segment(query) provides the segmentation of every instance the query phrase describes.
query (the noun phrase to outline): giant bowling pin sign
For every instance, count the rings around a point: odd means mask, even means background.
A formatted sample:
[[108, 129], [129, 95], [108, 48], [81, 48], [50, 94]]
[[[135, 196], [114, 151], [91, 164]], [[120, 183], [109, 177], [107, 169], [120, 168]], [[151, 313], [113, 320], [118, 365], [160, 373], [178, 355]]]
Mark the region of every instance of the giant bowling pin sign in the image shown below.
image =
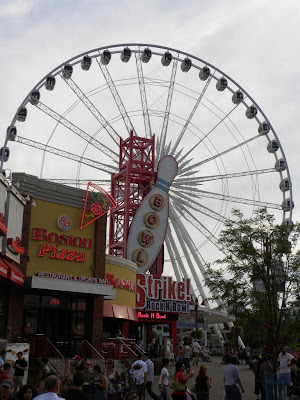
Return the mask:
[[169, 189], [178, 171], [178, 164], [174, 157], [168, 155], [161, 158], [158, 164], [157, 176], [156, 181], [154, 186], [141, 203], [131, 223], [127, 243], [126, 254], [127, 252], [127, 259], [131, 260], [137, 264], [138, 268], [138, 273], [143, 273], [147, 272], [154, 262], [158, 255], [164, 241], [168, 224], [169, 198]]

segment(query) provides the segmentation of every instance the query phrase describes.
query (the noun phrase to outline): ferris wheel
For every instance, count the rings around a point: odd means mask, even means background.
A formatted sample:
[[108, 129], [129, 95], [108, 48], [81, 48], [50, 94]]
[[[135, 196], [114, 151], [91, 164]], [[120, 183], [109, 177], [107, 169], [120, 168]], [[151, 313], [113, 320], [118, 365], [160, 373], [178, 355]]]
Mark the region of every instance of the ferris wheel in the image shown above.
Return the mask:
[[205, 297], [204, 286], [205, 277], [204, 262], [216, 260], [219, 251], [217, 240], [218, 234], [226, 220], [231, 218], [231, 208], [238, 208], [248, 217], [255, 209], [264, 207], [284, 224], [291, 224], [293, 203], [291, 179], [287, 161], [279, 139], [269, 120], [255, 100], [242, 87], [223, 71], [208, 62], [182, 51], [157, 45], [132, 43], [101, 47], [78, 55], [56, 67], [36, 84], [21, 104], [7, 129], [6, 138], [2, 148], [0, 169], [24, 170], [28, 173], [69, 185], [84, 186], [90, 181], [97, 182], [109, 191], [111, 174], [118, 172], [120, 138], [126, 138], [132, 130], [138, 136], [148, 138], [155, 134], [155, 166], [164, 155], [170, 155], [176, 158], [178, 165], [178, 173], [170, 189], [169, 224], [165, 241], [165, 258], [164, 275], [174, 274], [177, 279], [192, 277], [195, 293]]

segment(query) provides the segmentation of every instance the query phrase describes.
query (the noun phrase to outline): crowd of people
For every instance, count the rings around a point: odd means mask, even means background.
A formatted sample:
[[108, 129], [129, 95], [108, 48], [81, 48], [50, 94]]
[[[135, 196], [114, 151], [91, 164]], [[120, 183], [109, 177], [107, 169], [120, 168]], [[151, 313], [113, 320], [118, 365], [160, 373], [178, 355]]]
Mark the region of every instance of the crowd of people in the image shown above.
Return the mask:
[[[17, 355], [17, 359], [14, 365], [15, 373], [12, 379], [10, 372], [11, 364], [5, 362], [3, 351], [0, 356], [0, 400], [54, 400], [61, 398], [68, 400], [129, 400], [133, 399], [144, 400], [146, 391], [153, 400], [168, 400], [171, 393], [173, 400], [209, 400], [209, 392], [213, 385], [212, 378], [208, 376], [207, 365], [203, 363], [210, 361], [209, 349], [196, 340], [192, 344], [185, 340], [179, 343], [176, 358], [174, 378], [170, 379], [170, 370], [172, 359], [162, 358], [162, 365], [158, 382], [158, 387], [154, 387], [154, 364], [149, 353], [140, 353], [136, 360], [132, 364], [128, 373], [120, 372], [115, 368], [114, 359], [106, 360], [104, 369], [99, 364], [92, 365], [89, 359], [75, 356], [70, 363], [68, 372], [62, 377], [50, 370], [47, 358], [42, 358], [40, 362], [39, 383], [36, 387], [32, 385], [23, 385], [25, 372], [28, 366], [20, 351]], [[225, 343], [222, 362], [227, 364], [224, 371], [224, 400], [241, 400], [244, 387], [240, 378], [238, 364], [247, 363], [254, 373], [254, 392], [259, 400], [266, 400], [266, 387], [265, 380], [266, 374], [274, 374], [274, 367], [279, 366], [279, 379], [281, 390], [285, 387], [288, 397], [291, 393], [291, 367], [294, 363], [300, 370], [300, 349], [288, 352], [286, 348], [282, 348], [276, 361], [267, 353], [252, 355], [249, 346], [244, 349], [245, 357], [240, 358], [238, 348], [235, 352]], [[200, 367], [195, 372], [191, 371], [191, 365]], [[187, 385], [189, 380], [189, 390]]]

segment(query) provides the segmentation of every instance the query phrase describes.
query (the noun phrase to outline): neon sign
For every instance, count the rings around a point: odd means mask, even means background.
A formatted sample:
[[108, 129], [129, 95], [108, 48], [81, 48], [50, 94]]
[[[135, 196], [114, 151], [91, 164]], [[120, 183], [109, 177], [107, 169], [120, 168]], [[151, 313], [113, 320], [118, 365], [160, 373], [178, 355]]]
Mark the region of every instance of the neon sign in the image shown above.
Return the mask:
[[154, 279], [151, 274], [143, 275], [145, 274], [137, 274], [137, 289], [136, 308], [145, 310], [146, 311], [151, 311], [175, 313], [189, 313], [190, 289], [190, 279], [185, 279], [181, 282], [173, 281], [172, 277], [162, 277], [159, 279]]
[[[110, 209], [115, 208], [117, 204], [113, 197], [109, 194], [102, 188], [98, 185], [91, 182], [88, 182], [86, 194], [84, 207], [81, 220], [80, 229], [82, 229], [102, 216], [102, 215], [107, 214]], [[86, 221], [91, 218], [89, 222]]]
[[157, 319], [155, 320], [167, 319], [167, 315], [165, 313], [163, 314], [158, 312], [154, 313], [156, 312], [138, 312], [138, 318], [141, 319]]
[[7, 246], [12, 253], [19, 254], [24, 254], [25, 250], [25, 248], [23, 247], [21, 247], [21, 239], [18, 237], [17, 236], [15, 242], [12, 238], [8, 238], [7, 241]]
[[92, 241], [91, 239], [83, 238], [77, 236], [61, 234], [56, 234], [58, 233], [52, 232], [48, 233], [46, 229], [37, 227], [38, 228], [34, 228], [33, 235], [33, 240], [47, 241], [51, 243], [56, 243], [63, 244], [80, 247], [86, 248], [90, 249], [92, 245]]
[[105, 275], [106, 280], [107, 280], [109, 285], [113, 285], [113, 286], [118, 288], [123, 289], [134, 292], [136, 291], [136, 283], [130, 281], [126, 279], [122, 279], [118, 277], [114, 277], [114, 275], [107, 273]]
[[78, 261], [83, 262], [85, 259], [85, 254], [86, 253], [82, 252], [73, 251], [65, 249], [61, 249], [57, 248], [57, 245], [54, 246], [46, 244], [42, 244], [40, 248], [39, 257], [44, 257], [46, 253], [51, 253], [50, 258], [62, 259], [65, 260], [74, 261]]
[[5, 225], [4, 220], [4, 216], [1, 212], [0, 214], [0, 237], [3, 233], [6, 237], [7, 233], [7, 227]]
[[60, 300], [59, 299], [51, 298], [49, 302], [50, 302], [50, 305], [60, 305]]
[[39, 254], [40, 257], [44, 257], [46, 254], [50, 255], [50, 258], [81, 262], [85, 261], [85, 252], [75, 251], [62, 248], [58, 248], [58, 247], [55, 243], [90, 249], [92, 245], [92, 240], [87, 238], [82, 238], [78, 236], [59, 234], [52, 232], [48, 233], [46, 229], [38, 227], [33, 229], [33, 240], [46, 241], [50, 242], [52, 244], [41, 244]]

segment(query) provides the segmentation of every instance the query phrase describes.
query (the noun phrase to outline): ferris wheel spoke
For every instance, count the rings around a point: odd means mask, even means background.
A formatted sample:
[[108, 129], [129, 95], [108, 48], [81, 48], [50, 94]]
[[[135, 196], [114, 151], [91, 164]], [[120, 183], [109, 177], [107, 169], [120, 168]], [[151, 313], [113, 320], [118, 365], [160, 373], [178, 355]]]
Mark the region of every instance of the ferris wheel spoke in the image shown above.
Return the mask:
[[274, 203], [266, 202], [263, 201], [250, 199], [231, 196], [212, 192], [204, 191], [203, 191], [199, 189], [191, 188], [187, 190], [181, 188], [181, 191], [191, 195], [194, 193], [197, 196], [222, 200], [223, 201], [231, 201], [229, 202], [244, 204], [259, 207], [264, 207], [274, 209], [282, 210], [282, 205]]
[[228, 118], [229, 118], [230, 114], [239, 106], [237, 105], [231, 109], [223, 118], [220, 118], [219, 122], [215, 125], [214, 126], [209, 132], [205, 134], [203, 138], [202, 138], [188, 151], [186, 153], [178, 162], [180, 164], [182, 163], [184, 159], [194, 151], [203, 141], [204, 140], [221, 124]]
[[111, 77], [107, 67], [103, 64], [96, 57], [96, 60], [101, 71], [107, 84], [107, 85], [111, 92], [113, 98], [121, 116], [125, 125], [126, 129], [128, 133], [132, 131], [135, 132], [135, 130], [128, 114], [124, 105], [117, 89], [115, 83]]
[[256, 170], [250, 171], [246, 171], [234, 173], [215, 175], [196, 177], [190, 177], [175, 179], [172, 185], [174, 187], [195, 186], [200, 185], [204, 182], [209, 182], [215, 180], [221, 180], [231, 178], [237, 178], [245, 176], [249, 176], [262, 174], [277, 173], [276, 169], [274, 168], [270, 168], [268, 169]]
[[79, 87], [72, 79], [66, 79], [61, 76], [63, 75], [60, 75], [61, 77], [64, 81], [73, 91], [79, 99], [87, 108], [105, 130], [116, 144], [118, 146], [119, 146], [120, 140], [120, 136], [94, 105], [91, 101]]
[[186, 239], [186, 243], [191, 252], [192, 253], [197, 265], [199, 268], [204, 278], [205, 278], [206, 274], [206, 271], [204, 267], [204, 261], [201, 261], [202, 257], [189, 233], [187, 231], [181, 220], [177, 214], [174, 208], [171, 203], [170, 208], [170, 212], [172, 216], [173, 219], [175, 219], [180, 228], [183, 235]]
[[109, 186], [110, 188], [111, 180], [111, 179], [104, 180], [90, 179], [61, 179], [51, 178], [47, 178], [47, 182], [48, 181], [59, 183], [66, 185], [74, 185], [85, 186], [90, 182], [96, 183], [96, 184], [104, 186]]
[[144, 76], [143, 72], [142, 61], [139, 53], [135, 53], [136, 64], [137, 70], [138, 79], [140, 92], [143, 115], [145, 130], [145, 134], [147, 138], [151, 138], [151, 125], [149, 116], [149, 112], [147, 100], [147, 99]]
[[18, 136], [15, 139], [16, 142], [38, 149], [68, 159], [78, 162], [82, 163], [89, 166], [110, 174], [117, 172], [117, 168], [111, 165], [105, 164], [73, 154], [60, 149], [55, 148], [29, 139]]
[[173, 96], [175, 80], [177, 71], [178, 60], [177, 58], [173, 60], [173, 63], [171, 75], [171, 76], [169, 84], [167, 100], [165, 109], [164, 118], [161, 131], [160, 138], [161, 144], [159, 148], [157, 148], [157, 158], [158, 160], [163, 156], [165, 155], [166, 137], [167, 135], [169, 119]]
[[186, 131], [199, 105], [202, 100], [205, 93], [211, 81], [212, 77], [210, 76], [205, 85], [196, 102], [189, 116], [186, 121], [184, 126], [175, 143], [173, 149], [172, 147], [171, 155], [175, 155], [174, 154]]
[[[187, 271], [185, 266], [183, 262], [183, 257], [180, 255], [178, 247], [179, 247], [177, 243], [176, 243], [172, 232], [170, 228], [170, 226], [167, 232], [166, 236], [169, 240], [169, 242], [173, 252], [175, 255], [175, 259], [177, 262], [178, 268], [179, 266], [178, 271], [180, 271], [182, 276], [186, 279], [188, 279], [190, 276]], [[173, 221], [171, 221], [171, 222], [173, 226]]]
[[187, 247], [189, 249], [203, 277], [205, 274], [205, 270], [201, 261], [198, 255], [197, 256], [196, 248], [190, 237], [187, 232], [180, 219], [173, 207], [171, 205], [170, 210], [170, 219], [185, 256], [190, 270], [195, 281], [196, 286], [200, 293], [203, 298], [206, 298], [206, 296], [199, 278], [199, 271], [196, 271], [194, 267], [194, 263], [192, 262], [188, 252]]
[[178, 175], [181, 175], [188, 172], [191, 173], [192, 170], [204, 164], [214, 160], [230, 152], [240, 148], [245, 145], [246, 145], [254, 140], [259, 138], [260, 136], [261, 135], [257, 135], [240, 143], [228, 149], [204, 160], [190, 166], [186, 168], [180, 169], [180, 166]]
[[[177, 224], [177, 222], [175, 219], [171, 218], [171, 222], [173, 226], [177, 238], [179, 242], [185, 258], [185, 260], [189, 268], [196, 283], [197, 288], [201, 294], [201, 295], [205, 297], [205, 294], [199, 278], [199, 272], [196, 272], [195, 268], [193, 267], [193, 263], [188, 250], [184, 239], [181, 231]], [[189, 277], [189, 275], [184, 266], [185, 273], [185, 277]]]
[[193, 199], [191, 199], [191, 196], [180, 193], [180, 197], [178, 196], [173, 196], [170, 192], [170, 197], [171, 199], [189, 207], [189, 208], [201, 213], [223, 223], [224, 223], [228, 220], [225, 217], [214, 211], [205, 206]]
[[173, 205], [176, 210], [182, 217], [183, 218], [193, 225], [205, 238], [215, 245], [218, 250], [223, 251], [219, 245], [218, 240], [213, 234], [210, 230], [209, 230], [196, 218], [195, 214], [192, 214], [189, 209], [182, 204], [179, 205], [175, 200]]
[[177, 261], [172, 247], [170, 242], [169, 235], [169, 230], [170, 228], [168, 227], [165, 239], [165, 244], [166, 242], [167, 249], [170, 259], [177, 281], [181, 281], [182, 277], [180, 275], [179, 270], [179, 266]]
[[72, 123], [61, 115], [57, 113], [53, 110], [44, 104], [40, 102], [34, 106], [38, 108], [46, 114], [64, 126], [90, 144], [99, 150], [103, 153], [110, 157], [111, 160], [118, 164], [118, 158], [119, 158], [118, 154], [110, 149], [106, 146], [102, 144], [91, 136]]
[[203, 182], [215, 180], [231, 178], [235, 178], [239, 177], [257, 175], [262, 174], [277, 173], [276, 169], [274, 168], [267, 168], [269, 169], [254, 170], [250, 171], [246, 171], [221, 175], [202, 176], [200, 179], [202, 183]]

